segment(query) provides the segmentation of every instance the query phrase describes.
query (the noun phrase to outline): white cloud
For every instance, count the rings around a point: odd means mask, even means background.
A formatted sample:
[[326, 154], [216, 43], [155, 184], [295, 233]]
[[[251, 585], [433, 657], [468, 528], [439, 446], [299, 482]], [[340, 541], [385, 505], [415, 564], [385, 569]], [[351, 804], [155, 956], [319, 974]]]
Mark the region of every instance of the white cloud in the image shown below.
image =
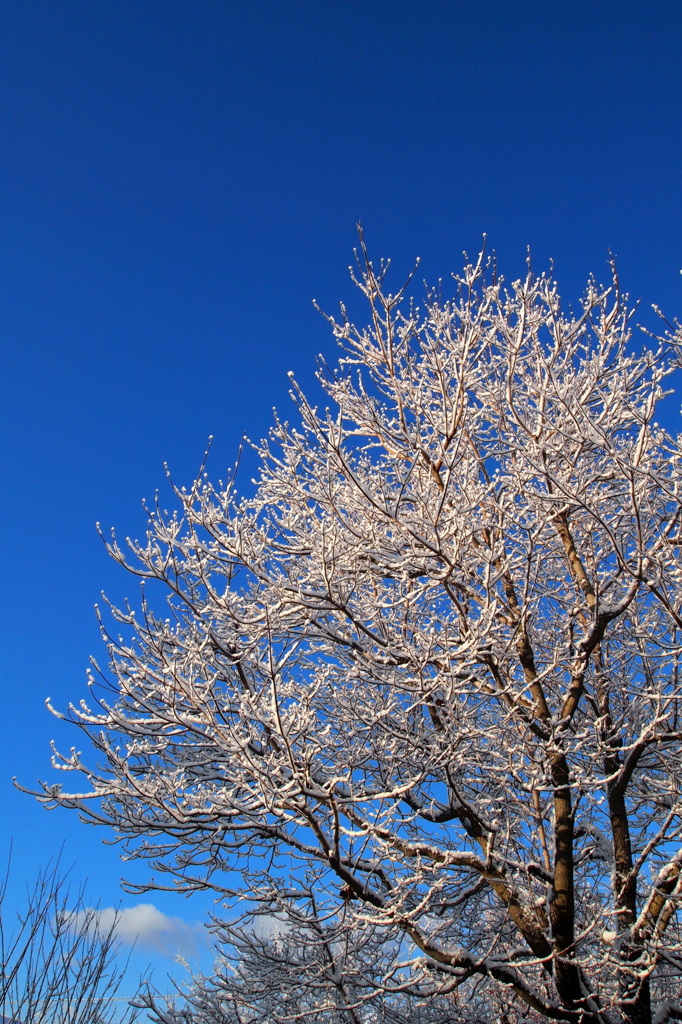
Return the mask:
[[253, 918], [251, 928], [253, 933], [257, 938], [265, 940], [273, 939], [275, 940], [283, 938], [291, 930], [291, 926], [287, 920], [279, 917], [275, 914], [258, 914]]
[[167, 955], [189, 957], [195, 954], [205, 932], [201, 925], [188, 923], [178, 917], [166, 915], [151, 903], [141, 903], [134, 906], [125, 908], [85, 908], [73, 914], [74, 927], [81, 926], [85, 920], [106, 933], [113, 927], [117, 938], [127, 945], [135, 944], [139, 947], [146, 947]]

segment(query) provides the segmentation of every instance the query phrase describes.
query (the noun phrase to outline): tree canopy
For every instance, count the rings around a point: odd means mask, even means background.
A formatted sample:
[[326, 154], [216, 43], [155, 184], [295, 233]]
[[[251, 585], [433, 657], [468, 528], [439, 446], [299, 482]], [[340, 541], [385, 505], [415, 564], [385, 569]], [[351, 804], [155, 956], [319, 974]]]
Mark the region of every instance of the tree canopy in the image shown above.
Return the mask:
[[150, 508], [146, 540], [109, 543], [111, 555], [142, 580], [164, 584], [167, 606], [145, 582], [140, 606], [112, 609], [122, 634], [106, 633], [110, 664], [105, 688], [68, 712], [98, 750], [99, 769], [73, 752], [57, 759], [58, 768], [87, 781], [63, 788], [47, 783], [43, 798], [113, 827], [136, 855], [150, 858], [180, 889], [210, 888], [244, 912], [225, 926], [233, 957], [211, 998], [238, 1007], [239, 1019], [342, 1021], [560, 1021], [644, 1024], [682, 1018], [681, 654], [682, 604], [682, 443], [655, 419], [682, 341], [679, 327], [633, 340], [632, 311], [615, 278], [604, 288], [591, 279], [576, 311], [563, 307], [552, 275], [528, 275], [508, 285], [482, 256], [458, 277], [453, 299], [428, 291], [422, 305], [387, 290], [386, 265], [374, 267], [361, 247], [355, 281], [369, 304], [368, 327], [327, 317], [343, 352], [336, 366], [320, 363], [318, 377], [329, 407], [317, 407], [293, 381], [296, 422], [276, 420], [268, 438], [257, 446], [259, 469], [252, 491], [238, 494], [234, 479], [214, 486], [203, 469], [190, 489], [174, 488], [175, 509]]

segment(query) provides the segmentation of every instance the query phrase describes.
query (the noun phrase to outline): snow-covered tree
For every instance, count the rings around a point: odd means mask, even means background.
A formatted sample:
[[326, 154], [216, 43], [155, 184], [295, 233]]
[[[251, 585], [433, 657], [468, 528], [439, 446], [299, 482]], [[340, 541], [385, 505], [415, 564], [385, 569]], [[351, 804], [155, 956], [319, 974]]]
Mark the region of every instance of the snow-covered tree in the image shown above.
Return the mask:
[[[382, 1024], [438, 1024], [460, 1020], [457, 993], [438, 999], [415, 1000], [414, 996], [395, 988], [388, 998], [376, 999], [376, 983], [385, 973], [395, 955], [389, 938], [380, 929], [364, 933], [360, 957], [352, 918], [344, 923], [331, 914], [326, 921], [319, 915], [312, 895], [307, 918], [299, 912], [296, 924], [288, 916], [285, 929], [282, 920], [271, 918], [234, 926], [219, 921], [214, 927], [218, 954], [212, 977], [196, 976], [188, 987], [178, 985], [177, 997], [160, 997], [147, 988], [137, 1002], [150, 1010], [154, 1024], [242, 1024], [263, 1020], [312, 1020], [317, 1024], [359, 1024], [366, 1020]], [[490, 1021], [489, 1006], [481, 1020]], [[273, 992], [279, 995], [273, 1014]]]
[[[111, 555], [139, 577], [165, 585], [169, 608], [149, 583], [139, 607], [115, 610], [123, 636], [109, 636], [109, 689], [68, 713], [89, 735], [104, 767], [93, 768], [76, 753], [56, 759], [61, 769], [87, 778], [69, 791], [47, 784], [43, 798], [113, 827], [136, 855], [150, 858], [183, 889], [207, 888], [276, 923], [280, 934], [260, 947], [259, 986], [246, 1019], [336, 1019], [373, 1024], [413, 1003], [413, 1019], [661, 1023], [682, 1017], [682, 794], [682, 508], [682, 443], [655, 420], [682, 338], [676, 326], [634, 348], [629, 307], [615, 280], [604, 289], [591, 280], [575, 313], [562, 306], [552, 277], [531, 274], [507, 287], [483, 258], [465, 267], [451, 301], [429, 292], [421, 308], [385, 288], [385, 266], [373, 268], [362, 248], [356, 277], [370, 307], [369, 327], [356, 329], [345, 314], [328, 320], [344, 352], [337, 366], [318, 370], [329, 408], [315, 406], [293, 382], [296, 423], [278, 420], [259, 450], [259, 476], [246, 496], [201, 474], [190, 490], [175, 489], [176, 511], [151, 508], [146, 541], [110, 544]], [[227, 983], [237, 993], [249, 963]]]

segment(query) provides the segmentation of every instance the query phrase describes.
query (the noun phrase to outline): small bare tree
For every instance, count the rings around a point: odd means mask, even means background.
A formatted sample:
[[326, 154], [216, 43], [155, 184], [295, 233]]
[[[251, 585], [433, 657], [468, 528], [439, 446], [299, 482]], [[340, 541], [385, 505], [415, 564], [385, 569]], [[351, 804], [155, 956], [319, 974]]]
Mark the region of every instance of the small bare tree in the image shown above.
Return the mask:
[[347, 993], [335, 1009], [368, 1024], [409, 1000], [445, 1020], [486, 1020], [648, 1024], [682, 1018], [682, 853], [680, 776], [682, 729], [682, 445], [655, 418], [682, 338], [676, 327], [634, 352], [630, 311], [616, 279], [604, 289], [591, 280], [577, 313], [564, 310], [552, 278], [530, 274], [507, 287], [481, 260], [465, 268], [452, 301], [429, 294], [421, 310], [385, 288], [385, 267], [375, 269], [362, 250], [357, 284], [369, 303], [369, 327], [356, 329], [345, 314], [329, 322], [344, 351], [337, 368], [318, 371], [330, 408], [318, 408], [293, 384], [299, 423], [277, 422], [259, 449], [261, 468], [253, 495], [241, 498], [231, 484], [214, 488], [202, 473], [189, 491], [175, 489], [179, 512], [150, 509], [148, 537], [124, 550], [112, 539], [110, 554], [138, 576], [167, 587], [171, 609], [115, 610], [127, 636], [108, 637], [113, 695], [69, 713], [90, 736], [106, 768], [96, 771], [72, 753], [56, 762], [66, 773], [84, 773], [88, 784], [69, 793], [49, 784], [42, 797], [110, 825], [186, 889], [206, 887], [284, 922], [291, 940], [278, 961], [276, 944], [261, 948], [263, 1005], [272, 1021], [315, 1018], [335, 985]]
[[0, 892], [0, 1019], [17, 1024], [130, 1024], [139, 1017], [139, 1011], [118, 998], [119, 987], [125, 973], [127, 962], [119, 959], [119, 945], [115, 935], [115, 922], [108, 928], [100, 927], [97, 909], [84, 907], [82, 890], [74, 896], [55, 864], [40, 874], [32, 888], [28, 890], [24, 908], [11, 915], [6, 909], [9, 878], [9, 864]]

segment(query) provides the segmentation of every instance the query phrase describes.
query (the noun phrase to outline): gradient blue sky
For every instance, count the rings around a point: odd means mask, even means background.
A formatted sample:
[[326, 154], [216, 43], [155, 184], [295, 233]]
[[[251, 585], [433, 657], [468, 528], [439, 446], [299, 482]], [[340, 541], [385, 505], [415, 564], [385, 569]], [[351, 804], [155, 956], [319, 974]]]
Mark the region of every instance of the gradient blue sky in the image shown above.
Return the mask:
[[[333, 342], [311, 299], [332, 310], [352, 293], [347, 272], [361, 219], [372, 255], [393, 257], [397, 282], [421, 255], [421, 275], [432, 281], [460, 268], [463, 248], [474, 254], [485, 231], [507, 278], [522, 273], [527, 245], [539, 269], [552, 258], [564, 296], [576, 300], [590, 271], [606, 279], [609, 250], [616, 253], [624, 288], [675, 317], [682, 307], [682, 4], [671, 2], [400, 0], [3, 0], [0, 4], [0, 301], [2, 340], [2, 644], [4, 738], [0, 750], [1, 854], [13, 834], [17, 882], [64, 846], [64, 859], [105, 906], [119, 901], [122, 871], [141, 879], [147, 869], [122, 865], [100, 830], [86, 828], [65, 811], [50, 814], [11, 787], [13, 774], [26, 784], [50, 776], [49, 740], [78, 745], [79, 738], [50, 719], [43, 705], [48, 695], [61, 707], [84, 694], [88, 655], [102, 653], [92, 608], [102, 588], [119, 600], [136, 589], [105, 556], [94, 522], [131, 534], [144, 530], [140, 501], [162, 485], [165, 460], [178, 481], [190, 483], [210, 433], [216, 440], [208, 471], [219, 477], [233, 458], [242, 434], [264, 435], [274, 406], [287, 411], [287, 370], [309, 383], [316, 353], [334, 354]], [[151, 895], [154, 905], [191, 923], [204, 917], [207, 905]]]

